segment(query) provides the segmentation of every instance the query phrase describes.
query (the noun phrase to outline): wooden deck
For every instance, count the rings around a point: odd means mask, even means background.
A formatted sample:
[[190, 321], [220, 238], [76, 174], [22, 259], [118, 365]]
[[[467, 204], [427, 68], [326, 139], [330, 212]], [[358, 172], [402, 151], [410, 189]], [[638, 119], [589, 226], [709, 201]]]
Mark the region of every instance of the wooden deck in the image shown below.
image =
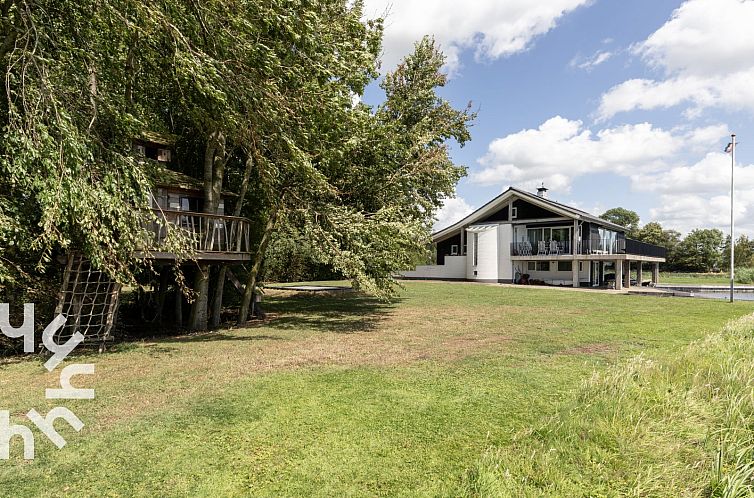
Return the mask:
[[179, 229], [181, 236], [187, 236], [192, 242], [192, 257], [198, 261], [211, 262], [243, 262], [251, 260], [251, 222], [247, 218], [191, 212], [154, 209], [156, 219], [146, 225], [148, 236], [143, 249], [133, 252], [136, 259], [149, 259], [165, 262], [178, 260], [177, 254], [166, 250], [166, 242], [172, 229]]

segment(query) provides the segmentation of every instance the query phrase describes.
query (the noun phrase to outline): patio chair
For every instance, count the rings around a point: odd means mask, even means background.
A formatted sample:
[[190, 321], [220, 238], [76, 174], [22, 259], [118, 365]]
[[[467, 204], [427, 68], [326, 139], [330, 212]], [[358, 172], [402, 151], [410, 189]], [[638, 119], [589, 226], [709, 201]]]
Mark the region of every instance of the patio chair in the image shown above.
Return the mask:
[[558, 242], [553, 240], [554, 241], [550, 241], [549, 250], [549, 254], [554, 255], [558, 255], [561, 253], [560, 248]]
[[526, 241], [522, 244], [522, 255], [527, 256], [531, 256], [532, 254], [532, 246], [530, 242]]
[[537, 255], [547, 255], [547, 247], [545, 241], [539, 241], [538, 244], [538, 251]]

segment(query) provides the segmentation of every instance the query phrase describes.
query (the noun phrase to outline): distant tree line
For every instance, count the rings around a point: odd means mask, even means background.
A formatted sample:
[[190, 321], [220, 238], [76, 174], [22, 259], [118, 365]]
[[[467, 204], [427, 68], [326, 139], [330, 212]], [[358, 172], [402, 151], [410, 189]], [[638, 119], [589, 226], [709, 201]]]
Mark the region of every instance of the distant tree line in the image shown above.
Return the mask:
[[[599, 217], [627, 228], [626, 237], [667, 248], [667, 261], [660, 267], [665, 271], [710, 272], [730, 270], [730, 250], [731, 238], [718, 229], [694, 229], [684, 237], [676, 230], [664, 229], [659, 222], [651, 222], [639, 227], [640, 217], [636, 212], [618, 207], [607, 211]], [[735, 267], [740, 268], [754, 268], [754, 240], [745, 235], [741, 235], [736, 240], [734, 250]]]

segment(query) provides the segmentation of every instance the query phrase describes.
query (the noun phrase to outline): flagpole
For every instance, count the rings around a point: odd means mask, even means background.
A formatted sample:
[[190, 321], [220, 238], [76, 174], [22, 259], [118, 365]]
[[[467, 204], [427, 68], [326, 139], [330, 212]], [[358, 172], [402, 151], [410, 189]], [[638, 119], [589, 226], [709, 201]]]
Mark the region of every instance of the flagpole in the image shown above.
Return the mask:
[[730, 229], [731, 235], [730, 252], [730, 302], [734, 302], [735, 265], [735, 248], [734, 225], [734, 177], [735, 159], [736, 139], [736, 135], [732, 133], [731, 138], [731, 214]]

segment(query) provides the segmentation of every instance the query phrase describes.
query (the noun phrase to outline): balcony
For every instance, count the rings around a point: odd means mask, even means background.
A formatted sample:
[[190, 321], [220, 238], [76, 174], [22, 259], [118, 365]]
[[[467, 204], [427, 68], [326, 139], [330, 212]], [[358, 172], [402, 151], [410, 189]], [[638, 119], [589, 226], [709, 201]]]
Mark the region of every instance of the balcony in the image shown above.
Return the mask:
[[[653, 258], [666, 258], [666, 248], [630, 239], [589, 239], [578, 243], [575, 254], [592, 256], [629, 255]], [[528, 256], [535, 257], [555, 257], [572, 254], [570, 241], [540, 241], [534, 244], [528, 241], [511, 243], [511, 256], [524, 257]]]
[[528, 241], [523, 242], [513, 242], [511, 245], [511, 256], [550, 256], [571, 255], [571, 241], [540, 241], [534, 244]]
[[250, 242], [251, 228], [251, 222], [247, 218], [182, 211], [162, 210], [153, 210], [157, 219], [146, 224], [146, 228], [148, 235], [144, 250], [135, 253], [136, 258], [176, 260], [176, 255], [166, 248], [169, 228], [180, 228], [182, 235], [187, 236], [191, 243], [191, 247], [197, 260], [222, 261], [247, 261], [251, 259], [251, 246]]

